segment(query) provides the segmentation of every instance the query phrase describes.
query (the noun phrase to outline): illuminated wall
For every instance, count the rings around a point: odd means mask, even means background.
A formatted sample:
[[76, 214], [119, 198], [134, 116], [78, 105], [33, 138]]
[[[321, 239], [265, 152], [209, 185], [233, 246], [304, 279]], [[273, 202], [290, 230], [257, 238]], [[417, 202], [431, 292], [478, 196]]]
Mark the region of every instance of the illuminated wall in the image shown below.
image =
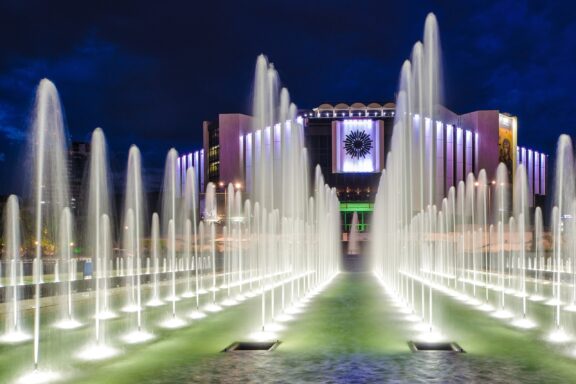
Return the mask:
[[179, 183], [181, 188], [181, 192], [183, 192], [185, 187], [187, 170], [193, 166], [195, 172], [196, 184], [200, 193], [203, 193], [205, 188], [204, 165], [204, 149], [191, 153], [185, 154], [179, 157], [177, 161]]
[[528, 190], [529, 206], [536, 206], [536, 196], [541, 195], [545, 195], [546, 191], [545, 189], [546, 179], [546, 155], [523, 147], [517, 147], [517, 164], [523, 164], [526, 170], [528, 185]]

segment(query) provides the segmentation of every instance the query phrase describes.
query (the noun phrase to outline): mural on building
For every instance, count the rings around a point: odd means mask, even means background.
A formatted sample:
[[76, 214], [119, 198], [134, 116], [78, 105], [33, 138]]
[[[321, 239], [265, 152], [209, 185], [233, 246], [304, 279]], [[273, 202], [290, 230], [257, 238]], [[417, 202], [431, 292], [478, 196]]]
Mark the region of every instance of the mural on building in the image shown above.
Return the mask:
[[500, 115], [499, 128], [499, 138], [498, 142], [499, 152], [499, 162], [505, 164], [508, 170], [509, 180], [510, 184], [513, 181], [512, 177], [516, 163], [515, 159], [516, 151], [514, 145], [514, 141], [513, 118], [504, 115]]

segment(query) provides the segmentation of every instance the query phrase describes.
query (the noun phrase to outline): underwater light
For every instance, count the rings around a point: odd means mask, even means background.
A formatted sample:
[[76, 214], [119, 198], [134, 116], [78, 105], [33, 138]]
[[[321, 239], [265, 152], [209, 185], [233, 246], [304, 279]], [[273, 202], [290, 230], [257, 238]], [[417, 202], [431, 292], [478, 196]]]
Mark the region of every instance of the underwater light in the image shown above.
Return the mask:
[[505, 309], [500, 309], [492, 314], [493, 317], [500, 319], [509, 319], [513, 317], [513, 314], [509, 311]]
[[257, 331], [252, 333], [249, 337], [253, 340], [262, 342], [265, 341], [273, 341], [277, 339], [277, 335], [275, 333], [263, 330], [259, 331]]
[[83, 324], [78, 321], [74, 319], [65, 319], [67, 320], [62, 320], [54, 324], [54, 327], [60, 329], [65, 329], [63, 330], [70, 329], [75, 329], [81, 327]]
[[490, 304], [488, 303], [484, 303], [477, 308], [480, 310], [486, 312], [490, 312], [494, 310], [494, 307]]
[[418, 335], [416, 338], [417, 341], [429, 343], [435, 343], [443, 341], [447, 340], [446, 339], [446, 337], [439, 332], [434, 330], [424, 332]]
[[205, 306], [205, 310], [209, 312], [218, 312], [222, 310], [222, 307], [215, 303], [212, 303]]
[[482, 304], [481, 301], [475, 298], [470, 298], [470, 299], [466, 301], [466, 305], [467, 304], [471, 306], [478, 306]]
[[286, 313], [276, 316], [275, 320], [281, 322], [288, 322], [294, 320], [294, 316], [287, 313]]
[[286, 314], [290, 315], [294, 315], [299, 314], [303, 312], [303, 309], [295, 306], [294, 306], [287, 308], [285, 311]]
[[430, 331], [431, 326], [429, 325], [431, 324], [422, 321], [415, 324], [410, 328], [413, 330], [419, 332], [425, 332]]
[[111, 311], [107, 310], [105, 311], [99, 312], [95, 317], [99, 319], [100, 320], [106, 320], [113, 319], [117, 317], [117, 314]]
[[177, 317], [172, 317], [168, 319], [159, 324], [160, 327], [168, 329], [174, 329], [181, 328], [187, 325], [186, 321]]
[[31, 335], [21, 331], [11, 331], [11, 332], [4, 334], [0, 337], [0, 343], [13, 344], [24, 342], [29, 340], [33, 338], [32, 337]]
[[533, 295], [529, 297], [529, 300], [532, 301], [537, 302], [542, 301], [546, 300], [544, 299], [546, 298], [540, 295]]
[[545, 302], [545, 305], [552, 306], [556, 306], [561, 305], [559, 306], [563, 305], [563, 302], [556, 298], [552, 298]]
[[511, 324], [516, 327], [518, 328], [525, 329], [531, 329], [536, 327], [537, 325], [535, 322], [529, 319], [524, 317], [513, 321]]
[[141, 343], [154, 339], [154, 335], [145, 331], [140, 330], [140, 331], [136, 330], [125, 335], [122, 338], [123, 341], [129, 344], [134, 344]]
[[152, 307], [158, 307], [166, 304], [161, 300], [159, 299], [152, 299], [146, 303], [147, 306]]
[[222, 300], [222, 305], [225, 306], [233, 306], [238, 304], [238, 303], [235, 299], [231, 298], [228, 298], [223, 301]]
[[407, 321], [412, 322], [421, 322], [422, 320], [422, 318], [415, 314], [410, 314], [405, 317], [406, 322]]
[[128, 304], [121, 309], [122, 312], [131, 313], [137, 312], [142, 309], [137, 305], [135, 304]]
[[102, 360], [110, 358], [119, 354], [118, 350], [104, 344], [91, 344], [83, 349], [76, 355], [78, 359], [87, 361], [96, 360]]
[[264, 330], [268, 332], [277, 332], [281, 331], [285, 329], [285, 326], [273, 322], [273, 323], [266, 324], [264, 327]]
[[53, 382], [61, 379], [62, 375], [57, 372], [49, 370], [40, 370], [36, 369], [31, 372], [26, 374], [18, 379], [15, 384], [41, 384]]
[[549, 334], [548, 335], [547, 339], [549, 342], [556, 343], [564, 343], [568, 342], [572, 339], [571, 336], [566, 333], [563, 328], [557, 328]]
[[201, 319], [206, 317], [206, 314], [198, 310], [194, 310], [187, 316], [190, 317], [192, 319]]

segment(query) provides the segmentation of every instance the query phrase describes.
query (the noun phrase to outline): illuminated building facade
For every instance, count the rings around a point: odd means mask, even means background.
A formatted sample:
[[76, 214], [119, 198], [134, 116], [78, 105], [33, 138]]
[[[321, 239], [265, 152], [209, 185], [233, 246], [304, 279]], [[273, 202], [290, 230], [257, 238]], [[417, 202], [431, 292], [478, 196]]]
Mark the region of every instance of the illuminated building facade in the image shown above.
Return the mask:
[[[386, 166], [386, 155], [390, 150], [395, 111], [394, 103], [349, 103], [333, 104], [322, 104], [316, 108], [300, 111], [299, 118], [302, 125], [311, 166], [320, 165], [326, 181], [331, 186], [336, 188], [341, 204], [343, 231], [349, 231], [353, 213], [358, 212], [361, 231], [369, 224], [375, 195], [381, 172]], [[449, 188], [465, 178], [471, 172], [477, 175], [481, 169], [485, 169], [489, 180], [494, 180], [496, 168], [501, 161], [508, 165], [511, 181], [517, 165], [521, 163], [526, 167], [529, 187], [529, 206], [543, 205], [547, 189], [546, 183], [548, 156], [543, 153], [517, 145], [518, 118], [495, 110], [476, 111], [460, 115], [443, 108], [439, 120], [434, 122], [435, 130], [429, 129], [432, 122], [425, 120], [425, 150], [435, 152], [434, 173], [436, 180], [435, 200], [439, 203], [447, 193]], [[230, 183], [251, 193], [251, 117], [243, 114], [220, 114], [217, 121], [203, 123], [203, 149], [180, 157], [180, 165], [183, 179], [187, 168], [194, 164], [202, 192], [209, 181], [221, 187]], [[271, 148], [277, 145], [277, 126], [268, 133], [260, 136], [266, 140], [265, 145]]]

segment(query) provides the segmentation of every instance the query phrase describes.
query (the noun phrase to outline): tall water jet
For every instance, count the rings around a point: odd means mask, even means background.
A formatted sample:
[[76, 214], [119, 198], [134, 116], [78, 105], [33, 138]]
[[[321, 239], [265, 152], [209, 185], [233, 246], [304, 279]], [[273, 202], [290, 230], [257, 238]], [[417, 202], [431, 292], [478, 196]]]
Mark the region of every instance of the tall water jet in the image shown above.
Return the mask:
[[162, 193], [162, 209], [164, 233], [166, 237], [171, 276], [170, 295], [165, 299], [170, 302], [172, 310], [168, 318], [161, 324], [165, 327], [170, 328], [177, 328], [186, 325], [185, 321], [177, 316], [176, 307], [176, 302], [180, 300], [177, 294], [176, 272], [177, 268], [177, 246], [176, 242], [177, 234], [177, 229], [181, 224], [177, 223], [179, 204], [179, 182], [178, 178], [177, 165], [178, 154], [176, 150], [172, 148], [167, 154], [164, 175], [164, 179]]
[[43, 79], [38, 86], [36, 97], [28, 151], [31, 155], [33, 175], [31, 182], [31, 191], [33, 195], [35, 228], [35, 267], [34, 275], [35, 293], [34, 316], [34, 369], [38, 371], [40, 355], [41, 282], [43, 252], [42, 245], [44, 240], [53, 241], [58, 238], [60, 216], [63, 209], [69, 205], [68, 176], [66, 157], [67, 148], [63, 114], [58, 93], [54, 84], [47, 79]]
[[123, 253], [126, 267], [127, 275], [125, 282], [126, 303], [121, 310], [129, 313], [138, 312], [140, 309], [137, 303], [136, 281], [137, 277], [136, 258], [135, 254], [137, 240], [135, 236], [135, 226], [134, 211], [132, 208], [128, 208], [125, 213], [122, 233]]
[[352, 218], [350, 229], [348, 237], [348, 255], [360, 255], [359, 242], [359, 230], [358, 213], [354, 211]]
[[134, 343], [147, 341], [153, 338], [153, 335], [145, 330], [143, 326], [142, 311], [143, 307], [142, 302], [142, 292], [141, 281], [142, 269], [143, 247], [142, 243], [144, 235], [144, 220], [146, 209], [146, 203], [144, 197], [144, 191], [142, 177], [141, 155], [137, 146], [133, 145], [129, 149], [128, 160], [125, 199], [125, 212], [127, 224], [125, 228], [124, 234], [129, 245], [127, 248], [131, 250], [133, 260], [132, 265], [135, 269], [132, 279], [133, 284], [132, 289], [135, 294], [135, 299], [134, 301], [136, 316], [134, 329], [125, 336], [124, 340], [130, 343]]
[[542, 301], [545, 299], [541, 291], [540, 285], [541, 273], [544, 269], [543, 262], [545, 259], [543, 255], [544, 254], [543, 231], [542, 211], [540, 207], [536, 207], [535, 211], [534, 228], [534, 249], [535, 253], [534, 258], [533, 268], [535, 276], [534, 287], [534, 291], [530, 299], [533, 301]]
[[208, 223], [209, 228], [207, 230], [209, 234], [210, 260], [210, 264], [212, 271], [212, 285], [210, 289], [212, 293], [212, 302], [205, 309], [211, 312], [215, 312], [221, 310], [221, 307], [216, 302], [216, 293], [218, 290], [216, 282], [216, 236], [215, 223], [219, 221], [217, 210], [217, 205], [215, 185], [211, 182], [206, 186], [205, 199], [204, 222]]
[[[201, 252], [199, 260], [198, 221], [198, 211], [199, 207], [198, 188], [196, 176], [196, 172], [194, 167], [189, 167], [186, 174], [184, 197], [184, 216], [191, 227], [192, 233], [193, 263], [195, 282], [195, 288], [193, 296], [195, 297], [195, 308], [190, 314], [190, 318], [197, 319], [205, 317], [204, 313], [200, 311], [201, 277], [201, 273], [202, 271], [200, 265], [202, 256]], [[190, 280], [190, 267], [188, 270], [188, 283]]]
[[159, 217], [156, 212], [152, 214], [151, 237], [151, 251], [153, 266], [152, 296], [147, 305], [152, 307], [159, 306], [164, 304], [160, 297], [159, 277], [160, 269], [160, 237]]
[[523, 164], [517, 166], [514, 184], [514, 194], [513, 198], [514, 206], [514, 212], [518, 225], [519, 249], [520, 267], [519, 265], [520, 272], [516, 276], [519, 281], [520, 296], [522, 301], [520, 315], [513, 323], [516, 326], [523, 328], [532, 328], [536, 325], [528, 316], [527, 312], [528, 296], [526, 284], [527, 265], [526, 246], [526, 231], [529, 225], [528, 210], [528, 183], [526, 170]]
[[21, 243], [20, 220], [20, 213], [18, 199], [16, 195], [10, 195], [6, 203], [5, 214], [5, 225], [4, 229], [5, 249], [4, 255], [5, 259], [4, 264], [8, 266], [7, 271], [8, 283], [5, 288], [6, 296], [5, 300], [8, 304], [8, 310], [6, 318], [6, 327], [5, 332], [0, 338], [0, 343], [17, 343], [26, 341], [31, 339], [31, 336], [23, 330], [21, 319], [21, 314], [20, 301], [21, 297], [20, 276], [20, 249]]
[[570, 217], [570, 208], [571, 204], [574, 199], [574, 163], [572, 142], [569, 136], [565, 135], [561, 135], [558, 142], [557, 153], [555, 183], [552, 221], [554, 242], [554, 260], [555, 258], [554, 282], [555, 298], [548, 303], [554, 305], [554, 322], [555, 328], [549, 336], [550, 341], [564, 341], [568, 339], [562, 324], [561, 313], [560, 309], [563, 303], [561, 278], [563, 257], [563, 233], [564, 219]]
[[74, 279], [76, 271], [73, 264], [73, 260], [71, 256], [72, 248], [74, 245], [72, 233], [72, 215], [69, 208], [65, 208], [62, 212], [60, 227], [59, 245], [58, 250], [62, 261], [61, 265], [63, 268], [63, 276], [65, 276], [65, 280], [61, 286], [60, 292], [61, 298], [61, 312], [60, 319], [55, 326], [64, 329], [71, 329], [76, 328], [82, 325], [79, 321], [74, 318], [73, 310], [72, 289], [72, 282]]
[[506, 288], [505, 284], [506, 268], [506, 260], [505, 233], [504, 228], [508, 220], [509, 205], [509, 180], [508, 171], [505, 164], [499, 163], [496, 173], [496, 187], [495, 210], [494, 216], [497, 223], [498, 251], [498, 267], [499, 285], [498, 289], [500, 298], [499, 299], [498, 309], [494, 314], [495, 317], [502, 318], [509, 318], [513, 316], [506, 308]]
[[237, 257], [236, 257], [238, 268], [237, 267], [238, 294], [235, 300], [241, 301], [245, 299], [243, 292], [244, 280], [244, 266], [243, 233], [243, 227], [242, 225], [245, 219], [243, 210], [242, 199], [242, 194], [241, 190], [237, 190], [235, 193], [232, 212], [231, 221], [236, 226], [235, 233], [237, 235], [232, 237], [235, 244], [235, 248], [237, 251]]
[[98, 248], [99, 256], [95, 258], [93, 278], [96, 281], [95, 302], [96, 311], [95, 316], [94, 339], [76, 355], [80, 360], [101, 360], [111, 358], [120, 352], [108, 344], [106, 328], [106, 321], [102, 320], [100, 315], [103, 311], [103, 305], [105, 305], [102, 299], [106, 294], [100, 291], [104, 288], [100, 282], [106, 279], [104, 264], [104, 260], [108, 260], [112, 249], [112, 237], [110, 220], [108, 215], [102, 214], [98, 221], [100, 228], [98, 232], [99, 237], [98, 242]]
[[[110, 180], [106, 142], [104, 134], [100, 128], [96, 128], [92, 134], [88, 181], [88, 209], [86, 215], [86, 247], [92, 260], [93, 270], [93, 275], [100, 278], [94, 278], [94, 293], [97, 299], [95, 305], [95, 327], [99, 326], [99, 321], [115, 317], [116, 315], [112, 310], [109, 303], [108, 280], [109, 276], [108, 269], [109, 259], [101, 260], [111, 254], [101, 250], [102, 236], [101, 231], [104, 225], [108, 225], [111, 239], [114, 233], [110, 219], [112, 211], [110, 198], [112, 189]], [[110, 224], [103, 224], [101, 221], [104, 214]]]

